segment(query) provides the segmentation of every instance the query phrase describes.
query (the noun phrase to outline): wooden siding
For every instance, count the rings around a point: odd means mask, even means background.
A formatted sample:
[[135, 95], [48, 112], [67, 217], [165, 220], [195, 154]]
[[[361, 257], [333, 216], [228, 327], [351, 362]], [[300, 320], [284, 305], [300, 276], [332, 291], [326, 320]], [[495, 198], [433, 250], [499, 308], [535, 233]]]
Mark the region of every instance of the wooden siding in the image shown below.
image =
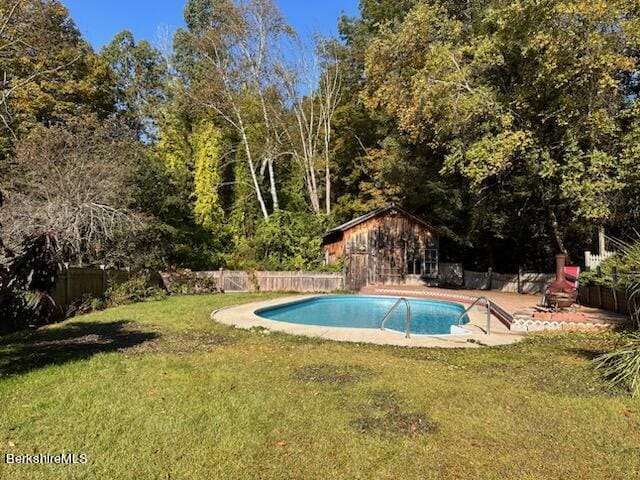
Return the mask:
[[388, 211], [354, 226], [344, 231], [341, 238], [324, 246], [326, 259], [330, 264], [334, 263], [343, 255], [345, 260], [345, 279], [347, 287], [356, 290], [361, 288], [367, 284], [380, 283], [402, 284], [419, 282], [420, 275], [409, 273], [407, 258], [420, 257], [429, 248], [437, 250], [439, 242], [437, 233], [423, 224], [400, 212]]

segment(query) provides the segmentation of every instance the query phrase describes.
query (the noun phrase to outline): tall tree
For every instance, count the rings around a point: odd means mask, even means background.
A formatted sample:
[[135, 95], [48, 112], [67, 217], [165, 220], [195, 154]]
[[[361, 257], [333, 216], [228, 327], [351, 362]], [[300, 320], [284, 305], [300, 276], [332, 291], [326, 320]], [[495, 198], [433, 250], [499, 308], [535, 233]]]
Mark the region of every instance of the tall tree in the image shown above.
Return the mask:
[[194, 68], [191, 63], [188, 71], [192, 76], [189, 80], [193, 99], [200, 107], [214, 114], [236, 132], [244, 152], [256, 199], [264, 219], [268, 218], [270, 213], [265, 197], [262, 177], [265, 172], [271, 200], [271, 210], [279, 209], [275, 163], [280, 153], [281, 135], [275, 122], [272, 108], [274, 95], [278, 96], [278, 88], [274, 84], [274, 79], [277, 54], [284, 37], [290, 35], [291, 31], [272, 0], [252, 0], [248, 2], [234, 2], [230, 0], [221, 0], [216, 2], [200, 1], [190, 2], [186, 9], [188, 31], [177, 32], [176, 38], [180, 43], [180, 50], [195, 57], [199, 66]]
[[36, 127], [18, 144], [15, 157], [10, 164], [12, 173], [8, 189], [11, 199], [0, 212], [2, 221], [6, 226], [7, 244], [17, 250], [24, 238], [50, 231], [56, 232], [66, 260], [82, 265], [88, 262], [109, 260], [109, 244], [119, 237], [131, 234], [139, 227], [140, 219], [128, 207], [127, 184], [135, 164], [145, 153], [143, 147], [134, 138], [129, 130], [111, 121], [100, 120], [95, 115], [69, 119], [66, 124]]
[[328, 42], [318, 38], [311, 47], [299, 43], [297, 60], [285, 63], [284, 58], [278, 70], [283, 85], [282, 112], [292, 111], [292, 115], [285, 117], [284, 121], [293, 124], [283, 128], [287, 135], [290, 152], [301, 170], [312, 211], [317, 214], [323, 212], [322, 201], [321, 178], [324, 177], [324, 213], [331, 214], [331, 187], [332, 183], [330, 150], [332, 139], [334, 117], [340, 100], [342, 85], [342, 68], [337, 57], [338, 46], [333, 42]]
[[632, 98], [625, 89], [625, 79], [638, 73], [637, 57], [632, 55], [638, 48], [638, 28], [637, 5], [631, 1], [522, 1], [516, 2], [494, 2], [477, 13], [482, 19], [469, 24], [435, 4], [417, 4], [399, 25], [386, 25], [368, 50], [366, 66], [367, 89], [364, 98], [368, 107], [388, 113], [412, 142], [442, 150], [445, 156], [444, 174], [459, 173], [468, 179], [480, 202], [490, 204], [506, 194], [513, 197], [512, 210], [521, 211], [530, 203], [540, 204], [546, 214], [548, 228], [560, 251], [566, 251], [564, 235], [568, 221], [577, 220], [604, 222], [609, 217], [612, 198], [620, 188], [620, 149], [621, 117]]
[[167, 79], [167, 66], [160, 52], [149, 44], [145, 39], [136, 43], [132, 32], [125, 30], [115, 35], [109, 44], [101, 49], [100, 54], [110, 66], [115, 75], [115, 96], [118, 115], [122, 117], [127, 125], [141, 138], [148, 140], [153, 138], [156, 134], [156, 126], [154, 121], [155, 113], [166, 97], [165, 90]]
[[59, 1], [31, 0], [0, 0], [0, 71], [1, 83], [0, 94], [2, 111], [0, 119], [4, 134], [3, 151], [7, 151], [15, 141], [39, 123], [53, 123], [69, 117], [94, 112], [104, 117], [112, 111], [113, 105], [111, 75], [108, 67], [82, 38], [66, 9]]

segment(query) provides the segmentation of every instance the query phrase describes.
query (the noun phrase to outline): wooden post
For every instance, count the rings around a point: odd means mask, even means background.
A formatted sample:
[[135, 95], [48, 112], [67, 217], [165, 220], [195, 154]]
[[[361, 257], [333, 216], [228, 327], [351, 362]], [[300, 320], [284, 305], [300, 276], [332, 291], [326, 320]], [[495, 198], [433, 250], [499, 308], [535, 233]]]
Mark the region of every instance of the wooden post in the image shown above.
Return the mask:
[[598, 235], [599, 255], [604, 258], [605, 252], [605, 232], [604, 227], [600, 226], [598, 230]]
[[587, 299], [586, 304], [589, 306], [591, 306], [591, 302], [590, 293], [591, 287], [587, 285], [588, 286], [584, 286], [580, 287], [586, 291], [586, 295]]
[[585, 262], [585, 268], [586, 270], [590, 270], [590, 261], [591, 253], [590, 251], [586, 251], [584, 252]]
[[106, 293], [108, 286], [107, 282], [106, 265], [103, 264], [99, 266], [102, 272], [102, 278], [101, 287], [102, 295], [103, 297]]
[[491, 290], [492, 288], [492, 268], [490, 267], [488, 268], [487, 277], [487, 290]]
[[614, 310], [619, 313], [619, 305], [617, 293], [618, 274], [617, 267], [613, 265], [612, 272], [612, 292], [614, 300]]
[[219, 270], [218, 289], [220, 292], [224, 293], [224, 268], [221, 267]]
[[64, 263], [66, 276], [65, 277], [65, 308], [69, 306], [70, 304], [70, 299], [71, 279], [71, 275], [69, 265], [69, 263]]
[[517, 281], [517, 293], [522, 294], [522, 283], [521, 285], [522, 279], [521, 281], [522, 273], [522, 267], [520, 266], [518, 266]]

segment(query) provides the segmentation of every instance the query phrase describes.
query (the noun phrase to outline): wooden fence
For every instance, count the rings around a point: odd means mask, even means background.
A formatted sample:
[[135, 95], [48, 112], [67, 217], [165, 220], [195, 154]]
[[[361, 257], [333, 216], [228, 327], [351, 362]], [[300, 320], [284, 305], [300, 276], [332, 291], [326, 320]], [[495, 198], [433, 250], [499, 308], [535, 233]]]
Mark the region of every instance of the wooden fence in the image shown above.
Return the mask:
[[464, 287], [468, 289], [491, 290], [496, 290], [506, 292], [529, 294], [540, 294], [544, 292], [545, 286], [555, 278], [555, 274], [547, 274], [521, 271], [517, 273], [508, 274], [493, 272], [491, 270], [483, 272], [464, 270]]
[[96, 297], [96, 298], [104, 296], [109, 287], [126, 281], [131, 275], [129, 271], [97, 268], [71, 267], [66, 267], [61, 274], [58, 275], [52, 296], [59, 308], [64, 311], [73, 303], [87, 296]]
[[217, 270], [213, 271], [206, 271], [192, 272], [197, 277], [206, 277], [215, 279], [218, 285], [226, 292], [242, 292], [259, 291], [263, 292], [280, 291], [311, 292], [329, 292], [344, 288], [344, 277], [342, 273], [338, 272], [279, 271], [248, 271]]
[[580, 304], [623, 314], [628, 315], [633, 311], [637, 311], [637, 303], [635, 299], [630, 299], [627, 292], [608, 287], [600, 286], [583, 286], [579, 288], [579, 300]]
[[[215, 270], [191, 272], [195, 277], [215, 279], [217, 284], [223, 291], [232, 292], [247, 292], [262, 291], [329, 292], [344, 288], [344, 278], [342, 273], [326, 272], [280, 271], [241, 271]], [[69, 306], [87, 296], [98, 298], [104, 296], [109, 287], [122, 283], [131, 277], [131, 273], [127, 271], [96, 268], [68, 267], [57, 277], [52, 296], [62, 312], [66, 311]]]
[[259, 291], [285, 291], [308, 292], [328, 292], [340, 289], [344, 287], [344, 277], [342, 273], [328, 272], [314, 272], [292, 271], [287, 272], [265, 271], [258, 271], [254, 272]]

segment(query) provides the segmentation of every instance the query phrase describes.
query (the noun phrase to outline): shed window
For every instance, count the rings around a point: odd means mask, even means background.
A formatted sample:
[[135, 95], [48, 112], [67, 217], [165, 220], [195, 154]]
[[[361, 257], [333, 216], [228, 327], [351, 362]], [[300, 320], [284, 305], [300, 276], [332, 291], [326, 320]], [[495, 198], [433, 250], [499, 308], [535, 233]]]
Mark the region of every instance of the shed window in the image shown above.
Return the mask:
[[418, 256], [414, 256], [407, 259], [407, 274], [421, 274], [422, 270], [423, 259]]
[[438, 272], [438, 250], [429, 248], [422, 251], [413, 253], [414, 252], [407, 252], [407, 257], [406, 261], [407, 267], [407, 274], [430, 276], [436, 276]]
[[425, 250], [424, 273], [425, 276], [437, 276], [438, 272], [438, 249], [431, 249], [429, 248]]

